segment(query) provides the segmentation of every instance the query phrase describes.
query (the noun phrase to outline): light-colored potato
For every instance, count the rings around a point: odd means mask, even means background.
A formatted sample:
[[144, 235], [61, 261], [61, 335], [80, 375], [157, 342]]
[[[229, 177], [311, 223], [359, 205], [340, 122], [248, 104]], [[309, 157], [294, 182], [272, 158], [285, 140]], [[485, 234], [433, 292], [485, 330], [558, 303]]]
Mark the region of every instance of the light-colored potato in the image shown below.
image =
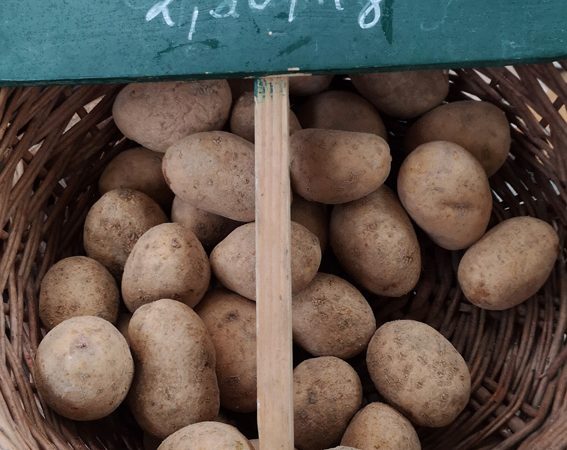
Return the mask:
[[295, 96], [307, 96], [316, 94], [325, 90], [329, 87], [332, 81], [333, 77], [332, 75], [313, 75], [309, 76], [295, 76], [289, 77], [289, 94]]
[[488, 102], [480, 101], [460, 101], [441, 105], [426, 114], [411, 126], [406, 136], [406, 150], [412, 150], [425, 143], [435, 141], [448, 141], [458, 144], [475, 156], [484, 168], [488, 176], [493, 175], [505, 162], [509, 152], [511, 143], [510, 127], [505, 113], [496, 106]]
[[48, 270], [41, 283], [39, 302], [39, 317], [46, 328], [51, 329], [63, 321], [72, 317], [81, 316], [96, 316], [113, 323], [117, 321], [119, 302], [119, 292], [114, 279], [105, 267], [96, 260], [82, 256], [72, 256], [59, 261]]
[[185, 82], [180, 81], [141, 83], [129, 84], [120, 91], [113, 105], [113, 117], [116, 124], [124, 135], [150, 150], [165, 152], [172, 144], [189, 135], [196, 133], [222, 129], [228, 118], [232, 100], [230, 88], [226, 80], [202, 80]]
[[113, 275], [117, 276], [121, 275], [126, 261], [134, 245], [141, 235], [153, 226], [166, 222], [167, 218], [157, 203], [145, 194], [138, 191], [127, 189], [116, 189], [106, 193], [93, 205], [86, 216], [83, 234], [83, 243], [88, 256], [98, 261], [108, 268]]
[[162, 299], [140, 307], [133, 315], [128, 330], [131, 348], [136, 362], [136, 373], [128, 397], [130, 408], [137, 422], [144, 431], [159, 438], [163, 438], [190, 424], [213, 419], [219, 414], [219, 394], [215, 370], [215, 351], [204, 324], [197, 314], [185, 304], [169, 299]]
[[370, 342], [367, 352], [367, 367], [372, 380], [379, 393], [391, 404], [416, 424], [429, 427], [442, 427], [451, 423], [461, 412], [469, 401], [471, 382], [469, 370], [463, 358], [447, 339], [433, 328], [426, 324], [411, 320], [399, 320], [383, 324], [376, 332]]
[[338, 130], [376, 134], [386, 140], [387, 132], [384, 124], [376, 108], [369, 102], [355, 93], [346, 91], [334, 90], [320, 93], [299, 106], [298, 111], [298, 118], [303, 128], [312, 128]]
[[142, 235], [133, 248], [126, 262], [122, 279], [122, 297], [127, 308], [133, 312], [143, 305], [164, 298], [169, 298], [180, 301], [191, 307], [195, 306], [204, 295], [208, 287], [210, 279], [210, 267], [207, 256], [200, 242], [192, 232], [180, 224], [174, 223], [163, 223], [152, 228]]
[[513, 218], [503, 221], [489, 231], [476, 243], [468, 249], [461, 260], [458, 270], [458, 281], [467, 299], [477, 306], [491, 310], [504, 310], [518, 305], [536, 293], [543, 285], [549, 276], [560, 251], [558, 234], [549, 224], [539, 219], [525, 216]]
[[223, 289], [215, 289], [207, 294], [196, 310], [206, 326], [216, 351], [216, 370], [220, 393], [221, 406], [229, 410], [239, 412], [254, 412], [257, 406], [256, 383], [256, 307], [255, 303], [239, 295]]
[[413, 219], [430, 237], [438, 245], [449, 250], [455, 250], [467, 248], [481, 237], [485, 232], [490, 218], [492, 206], [492, 196], [486, 173], [478, 161], [468, 152], [457, 144], [444, 141], [434, 141], [420, 146], [407, 156], [400, 169], [397, 182], [400, 199], [405, 209]]
[[117, 328], [124, 337], [129, 346], [130, 342], [128, 334], [128, 327], [132, 316], [128, 313], [121, 313], [118, 318], [118, 320], [116, 326]]
[[[244, 92], [235, 103], [231, 114], [230, 123], [230, 131], [235, 134], [251, 142], [255, 142], [255, 117], [254, 113], [255, 105], [253, 92]], [[301, 126], [295, 114], [290, 109], [289, 114], [289, 129], [290, 135], [299, 130]]]
[[255, 156], [253, 144], [238, 136], [227, 132], [217, 131], [194, 134], [176, 143], [168, 149], [163, 160], [163, 170], [166, 181], [175, 194], [185, 201], [200, 209], [238, 221], [247, 222], [253, 221], [255, 216], [254, 201], [254, 160]]
[[38, 348], [35, 360], [34, 376], [36, 385], [42, 399], [59, 414], [70, 419], [82, 421], [96, 420], [106, 416], [115, 410], [125, 398], [131, 383], [134, 371], [134, 364], [126, 341], [114, 326], [104, 319], [92, 316], [81, 316], [71, 318], [62, 322], [50, 331], [41, 342]]
[[163, 441], [157, 450], [254, 450], [252, 444], [234, 426], [211, 421], [207, 422], [196, 423], [185, 427], [176, 432]]
[[318, 129], [305, 129], [295, 133], [290, 137], [291, 179], [294, 191], [307, 200], [328, 204], [346, 203], [364, 197], [382, 185], [390, 173], [391, 157], [389, 147], [385, 140], [374, 134]]
[[341, 444], [345, 445], [350, 447], [337, 447], [337, 449], [357, 448], [361, 450], [420, 450], [421, 446], [418, 436], [414, 428], [408, 419], [391, 407], [383, 403], [375, 402], [369, 404], [358, 412], [351, 421], [342, 437]]
[[307, 201], [298, 195], [294, 195], [292, 204], [291, 205], [291, 220], [305, 227], [314, 234], [316, 235], [319, 240], [322, 252], [326, 249], [328, 238], [328, 218], [329, 216], [326, 205], [319, 203]]
[[351, 358], [365, 349], [376, 329], [376, 323], [372, 309], [364, 297], [356, 288], [346, 281], [334, 275], [322, 273], [318, 273], [310, 284], [292, 298], [293, 336], [294, 341], [314, 356], [333, 356], [345, 359]]
[[[227, 288], [251, 300], [255, 300], [256, 296], [255, 259], [255, 223], [248, 223], [237, 228], [215, 247], [211, 253], [210, 258], [211, 267], [217, 279]], [[291, 280], [293, 293], [297, 293], [307, 286], [315, 276], [321, 261], [321, 249], [317, 237], [303, 226], [292, 221], [291, 226]]]
[[330, 228], [330, 242], [334, 252], [345, 271], [366, 289], [379, 295], [397, 297], [406, 294], [414, 288], [420, 276], [421, 268], [421, 257], [419, 244], [410, 220], [395, 196], [389, 188], [383, 186], [365, 198], [347, 204], [335, 206], [331, 215]]
[[320, 357], [303, 361], [293, 371], [294, 393], [294, 427], [295, 445], [302, 450], [319, 450], [330, 446], [338, 442], [352, 417], [360, 407], [362, 400], [362, 387], [358, 375], [350, 365], [342, 360], [334, 357]]
[[351, 77], [353, 83], [359, 93], [373, 104], [379, 111], [394, 117], [403, 119], [414, 118], [430, 110], [441, 103], [447, 95], [449, 90], [448, 75], [446, 71], [438, 70], [390, 72], [353, 75]]

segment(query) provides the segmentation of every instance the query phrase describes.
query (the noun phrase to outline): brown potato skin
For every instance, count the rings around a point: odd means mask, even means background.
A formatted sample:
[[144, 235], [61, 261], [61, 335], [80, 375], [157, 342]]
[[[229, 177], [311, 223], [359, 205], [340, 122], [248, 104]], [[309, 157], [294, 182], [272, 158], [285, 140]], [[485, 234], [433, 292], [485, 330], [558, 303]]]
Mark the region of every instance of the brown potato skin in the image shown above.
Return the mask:
[[191, 231], [177, 223], [166, 223], [155, 226], [142, 235], [132, 250], [125, 265], [122, 280], [122, 298], [129, 311], [133, 312], [143, 305], [164, 298], [170, 298], [184, 303], [191, 307], [195, 306], [203, 297], [208, 287], [210, 279], [210, 267], [207, 255], [200, 242]]
[[333, 275], [319, 272], [307, 287], [295, 295], [292, 300], [293, 336], [294, 341], [314, 356], [333, 356], [344, 359], [351, 358], [364, 350], [376, 329], [376, 323], [372, 309], [362, 294], [353, 286], [345, 280]]
[[505, 113], [496, 106], [488, 102], [480, 101], [458, 101], [439, 106], [426, 114], [411, 126], [406, 136], [405, 145], [406, 149], [410, 151], [425, 143], [433, 141], [449, 141], [459, 145], [476, 157], [485, 170], [488, 176], [493, 175], [505, 162], [509, 153], [511, 142], [510, 128]]
[[59, 324], [46, 335], [39, 345], [35, 359], [34, 376], [35, 382], [42, 399], [59, 414], [70, 419], [81, 421], [96, 420], [106, 416], [113, 412], [125, 398], [131, 383], [134, 372], [134, 364], [126, 341], [114, 326], [104, 319], [92, 316], [81, 316], [71, 318]]
[[326, 205], [320, 203], [307, 201], [295, 193], [291, 207], [291, 220], [305, 227], [314, 234], [316, 235], [319, 240], [322, 252], [326, 249], [328, 241], [328, 228], [329, 216]]
[[[255, 300], [256, 296], [255, 279], [255, 223], [248, 223], [237, 228], [215, 247], [211, 253], [210, 258], [211, 267], [217, 279], [227, 288], [251, 300]], [[291, 272], [292, 292], [296, 293], [305, 288], [315, 276], [321, 261], [321, 249], [317, 237], [303, 226], [291, 221]]]
[[364, 197], [382, 185], [390, 173], [391, 157], [389, 147], [385, 140], [374, 134], [318, 129], [305, 129], [295, 133], [290, 137], [291, 178], [293, 190], [307, 200], [328, 204], [346, 203]]
[[447, 96], [449, 89], [448, 72], [440, 70], [426, 70], [420, 71], [389, 72], [353, 75], [351, 77], [353, 83], [358, 92], [369, 101], [380, 111], [390, 116], [402, 119], [408, 119], [416, 117], [430, 110], [441, 103]]
[[314, 95], [327, 89], [331, 84], [333, 77], [332, 75], [309, 75], [307, 76], [295, 76], [289, 77], [289, 94], [293, 96], [305, 96]]
[[468, 152], [457, 144], [444, 141], [435, 141], [421, 145], [406, 157], [399, 171], [397, 183], [399, 197], [405, 209], [412, 218], [429, 236], [438, 245], [449, 250], [457, 250], [467, 248], [479, 239], [485, 232], [490, 219], [492, 207], [492, 195], [487, 176], [479, 162]]
[[348, 426], [341, 440], [341, 444], [349, 447], [337, 447], [337, 449], [344, 449], [357, 448], [361, 450], [372, 450], [376, 449], [391, 450], [421, 450], [421, 445], [417, 433], [409, 420], [393, 408], [383, 403], [375, 402], [367, 405], [356, 414]]
[[79, 316], [96, 316], [113, 323], [117, 321], [119, 302], [119, 292], [115, 280], [105, 267], [96, 260], [82, 256], [73, 256], [61, 260], [51, 267], [42, 280], [40, 289], [39, 304], [39, 317], [46, 328], [51, 329], [68, 318]]
[[206, 326], [216, 351], [216, 370], [220, 393], [221, 405], [228, 410], [246, 413], [256, 411], [257, 406], [256, 377], [256, 307], [255, 303], [239, 295], [224, 289], [216, 289], [209, 292], [201, 302], [196, 310]]
[[232, 100], [230, 88], [226, 80], [200, 80], [185, 82], [179, 81], [165, 82], [135, 83], [125, 86], [117, 96], [113, 106], [113, 115], [116, 125], [125, 136], [153, 151], [164, 152], [174, 143], [191, 134], [222, 129], [228, 118]]
[[352, 367], [343, 360], [333, 357], [320, 357], [303, 361], [293, 371], [294, 393], [294, 432], [295, 446], [302, 450], [319, 450], [330, 446], [338, 442], [352, 417], [360, 407], [362, 400], [362, 387], [359, 377]]
[[407, 293], [413, 289], [419, 280], [421, 269], [421, 257], [419, 244], [411, 222], [395, 195], [388, 187], [382, 186], [376, 191], [364, 198], [347, 204], [335, 206], [331, 215], [330, 228], [330, 242], [334, 252], [343, 268], [362, 286], [375, 294], [392, 297], [398, 297]]
[[140, 307], [133, 315], [128, 330], [132, 351], [136, 364], [136, 372], [128, 397], [129, 406], [137, 422], [144, 431], [159, 438], [164, 438], [187, 425], [198, 422], [215, 419], [219, 411], [219, 394], [215, 370], [215, 350], [204, 324], [197, 314], [185, 304], [169, 299], [162, 299]]
[[508, 219], [500, 223], [490, 230], [476, 243], [467, 250], [460, 262], [458, 270], [458, 280], [464, 294], [469, 301], [479, 307], [490, 310], [504, 310], [518, 305], [538, 292], [550, 275], [560, 250], [558, 236], [553, 227], [539, 219], [525, 216]]
[[179, 430], [163, 441], [157, 450], [201, 450], [205, 449], [224, 450], [254, 450], [252, 444], [233, 426], [221, 423], [209, 421], [189, 425]]
[[176, 196], [198, 208], [236, 221], [247, 222], [253, 221], [255, 216], [254, 187], [254, 160], [255, 156], [253, 144], [236, 135], [220, 131], [193, 134], [179, 141], [168, 149], [163, 160], [163, 171], [166, 181]]
[[99, 179], [98, 185], [100, 194], [104, 194], [114, 189], [125, 188], [136, 190], [144, 193], [156, 201], [163, 208], [167, 210], [171, 205], [173, 199], [173, 195], [166, 183], [161, 169], [163, 154], [146, 149], [142, 147], [137, 147], [121, 152], [109, 162]]
[[117, 276], [121, 275], [128, 256], [140, 236], [153, 226], [166, 222], [167, 218], [157, 203], [144, 193], [129, 189], [115, 189], [104, 194], [90, 209], [86, 217], [83, 234], [83, 241], [85, 250], [88, 256], [98, 261], [108, 268], [113, 275]]
[[376, 134], [386, 140], [388, 136], [386, 128], [376, 108], [369, 102], [359, 95], [348, 91], [333, 90], [323, 92], [310, 98], [298, 107], [298, 118], [303, 128], [312, 128], [338, 130]]
[[417, 425], [429, 427], [442, 427], [451, 423], [461, 412], [468, 402], [470, 396], [471, 380], [467, 365], [462, 357], [447, 339], [433, 328], [426, 324], [411, 320], [398, 320], [384, 324], [377, 330], [368, 347], [366, 360], [369, 374], [379, 393], [391, 404]]

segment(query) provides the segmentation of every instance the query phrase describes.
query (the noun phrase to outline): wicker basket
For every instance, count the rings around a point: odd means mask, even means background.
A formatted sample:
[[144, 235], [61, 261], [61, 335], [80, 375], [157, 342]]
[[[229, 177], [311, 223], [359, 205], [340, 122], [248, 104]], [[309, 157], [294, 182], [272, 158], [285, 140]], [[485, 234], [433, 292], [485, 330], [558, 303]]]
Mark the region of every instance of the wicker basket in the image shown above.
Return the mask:
[[[551, 64], [496, 69], [460, 70], [453, 73], [451, 99], [479, 98], [495, 103], [505, 111], [512, 125], [513, 143], [511, 158], [491, 180], [494, 196], [493, 223], [518, 215], [533, 215], [554, 224], [561, 238], [562, 254], [548, 282], [535, 297], [516, 308], [503, 312], [482, 311], [464, 300], [456, 281], [456, 267], [459, 256], [425, 244], [423, 275], [415, 292], [398, 300], [371, 298], [379, 322], [406, 317], [428, 322], [450, 339], [467, 360], [472, 376], [472, 400], [453, 425], [440, 430], [419, 430], [424, 449], [506, 449], [510, 448], [567, 449], [567, 280], [565, 262], [567, 258], [567, 148], [567, 125], [564, 116], [567, 99], [567, 83], [560, 73], [567, 65]], [[49, 266], [64, 256], [82, 253], [81, 234], [85, 214], [97, 195], [96, 181], [104, 165], [117, 153], [132, 144], [124, 140], [109, 117], [117, 86], [59, 87], [42, 88], [1, 88], [0, 95], [0, 236], [1, 247], [0, 274], [4, 308], [0, 308], [0, 448], [16, 450], [46, 448], [131, 449], [142, 448], [141, 433], [124, 407], [106, 419], [93, 423], [75, 423], [62, 419], [44, 405], [35, 392], [32, 370], [35, 353], [43, 331], [38, 321], [38, 285]], [[365, 398], [371, 400], [375, 391], [369, 385], [365, 387]], [[392, 130], [403, 130], [406, 123], [389, 123]], [[363, 365], [360, 359], [352, 363]]]

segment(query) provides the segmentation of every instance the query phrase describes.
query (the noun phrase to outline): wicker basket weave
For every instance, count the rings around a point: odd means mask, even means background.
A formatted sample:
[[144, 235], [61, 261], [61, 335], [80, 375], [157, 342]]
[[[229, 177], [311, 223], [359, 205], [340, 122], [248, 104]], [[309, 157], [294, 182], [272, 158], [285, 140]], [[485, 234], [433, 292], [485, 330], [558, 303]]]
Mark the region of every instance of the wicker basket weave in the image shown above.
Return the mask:
[[[451, 99], [480, 98], [496, 104], [506, 112], [512, 126], [513, 144], [511, 155], [504, 167], [490, 180], [494, 194], [493, 223], [518, 215], [533, 215], [554, 224], [560, 235], [562, 253], [551, 277], [538, 294], [524, 304], [504, 312], [482, 311], [464, 300], [455, 278], [459, 255], [426, 246], [422, 278], [415, 292], [398, 300], [371, 299], [379, 322], [405, 317], [425, 321], [441, 331], [467, 359], [472, 376], [472, 400], [453, 425], [440, 430], [418, 430], [425, 449], [567, 449], [567, 247], [567, 125], [564, 112], [567, 101], [567, 81], [561, 75], [567, 63], [478, 70], [458, 70], [452, 74]], [[97, 195], [96, 181], [103, 167], [117, 153], [129, 146], [109, 118], [117, 86], [60, 87], [42, 88], [0, 88], [0, 283], [3, 299], [0, 320], [0, 449], [78, 448], [101, 449], [141, 449], [141, 433], [123, 407], [105, 420], [94, 423], [75, 423], [60, 418], [45, 406], [35, 392], [32, 371], [34, 356], [43, 331], [38, 320], [38, 285], [49, 266], [62, 257], [82, 253], [81, 235], [84, 216]]]

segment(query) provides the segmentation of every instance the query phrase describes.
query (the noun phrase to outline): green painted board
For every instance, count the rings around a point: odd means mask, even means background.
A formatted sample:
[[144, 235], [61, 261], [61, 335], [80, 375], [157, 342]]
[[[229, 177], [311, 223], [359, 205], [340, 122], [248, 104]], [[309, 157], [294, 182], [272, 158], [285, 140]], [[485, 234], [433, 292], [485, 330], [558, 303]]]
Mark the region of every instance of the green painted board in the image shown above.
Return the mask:
[[491, 65], [523, 61], [532, 62], [567, 57], [567, 0], [0, 0], [0, 84], [21, 84], [51, 82], [92, 82], [158, 78], [186, 78], [273, 74], [293, 72], [333, 72], [410, 67]]

